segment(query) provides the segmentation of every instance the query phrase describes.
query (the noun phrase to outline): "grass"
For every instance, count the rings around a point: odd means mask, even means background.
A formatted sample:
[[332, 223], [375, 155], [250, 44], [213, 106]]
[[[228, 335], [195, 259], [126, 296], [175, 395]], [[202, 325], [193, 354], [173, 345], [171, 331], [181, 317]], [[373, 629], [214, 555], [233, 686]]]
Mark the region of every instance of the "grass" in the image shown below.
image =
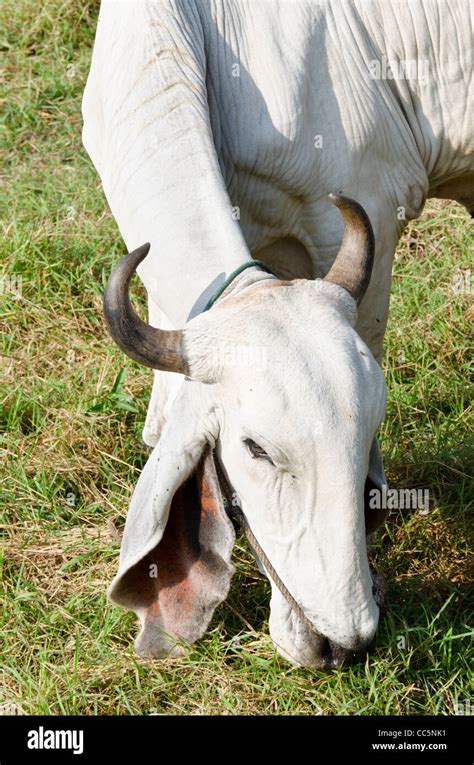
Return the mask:
[[182, 658], [158, 662], [137, 659], [133, 651], [135, 617], [105, 603], [105, 590], [116, 569], [119, 539], [131, 490], [148, 455], [140, 440], [151, 374], [128, 361], [106, 336], [100, 307], [104, 282], [123, 247], [95, 173], [81, 145], [80, 100], [88, 68], [97, 12], [96, 2], [6, 0], [4, 4], [6, 22], [0, 46], [4, 59], [2, 208], [6, 211], [3, 224], [1, 304], [4, 322], [2, 369], [3, 466], [2, 508], [4, 607], [2, 612], [1, 703], [19, 704], [26, 713], [315, 714], [454, 714], [457, 705], [472, 697], [468, 660], [472, 637], [468, 597], [468, 514], [473, 504], [468, 479], [472, 461], [469, 445], [468, 331], [473, 317], [472, 292], [452, 287], [460, 268], [468, 267], [469, 219], [462, 208], [445, 202], [430, 203], [422, 219], [409, 226], [397, 252], [385, 365], [390, 395], [381, 438], [391, 485], [429, 489], [434, 502], [428, 514], [394, 512], [371, 553], [390, 584], [375, 652], [365, 664], [328, 674], [291, 667], [276, 656], [267, 633], [269, 584], [259, 575], [242, 541], [235, 550], [237, 569], [229, 599], [217, 611], [208, 634]]

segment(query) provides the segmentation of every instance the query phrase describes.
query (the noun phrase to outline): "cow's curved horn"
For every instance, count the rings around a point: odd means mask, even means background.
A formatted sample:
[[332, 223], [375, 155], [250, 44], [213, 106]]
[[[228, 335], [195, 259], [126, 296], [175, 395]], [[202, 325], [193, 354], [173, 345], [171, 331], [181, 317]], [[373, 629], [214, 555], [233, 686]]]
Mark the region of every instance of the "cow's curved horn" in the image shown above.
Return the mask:
[[340, 249], [330, 270], [323, 280], [339, 285], [347, 290], [358, 304], [361, 302], [370, 281], [374, 258], [374, 235], [370, 221], [363, 207], [352, 199], [338, 194], [330, 193], [329, 198], [338, 207], [343, 217], [345, 226], [343, 238]]
[[132, 307], [129, 298], [129, 285], [136, 268], [149, 252], [150, 244], [146, 243], [123, 257], [115, 267], [108, 280], [104, 296], [104, 315], [110, 334], [117, 344], [127, 355], [141, 364], [152, 368], [185, 374], [189, 373], [188, 365], [183, 352], [183, 334], [181, 330], [168, 331], [155, 328], [141, 320]]

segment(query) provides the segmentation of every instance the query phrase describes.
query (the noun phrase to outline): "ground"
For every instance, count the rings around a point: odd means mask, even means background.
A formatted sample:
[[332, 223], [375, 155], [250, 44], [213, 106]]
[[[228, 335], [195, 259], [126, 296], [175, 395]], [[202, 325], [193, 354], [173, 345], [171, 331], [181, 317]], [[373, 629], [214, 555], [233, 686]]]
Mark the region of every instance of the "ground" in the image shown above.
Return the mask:
[[2, 634], [0, 709], [33, 713], [308, 714], [452, 714], [473, 711], [467, 658], [473, 635], [468, 625], [468, 515], [473, 503], [469, 433], [468, 332], [474, 315], [472, 280], [468, 258], [470, 218], [460, 206], [443, 202], [429, 203], [421, 220], [409, 225], [397, 253], [384, 367], [390, 396], [381, 439], [390, 484], [397, 487], [429, 489], [431, 500], [429, 513], [395, 511], [373, 545], [372, 558], [385, 575], [389, 586], [375, 650], [365, 664], [329, 673], [293, 668], [276, 656], [267, 632], [269, 585], [258, 572], [242, 539], [235, 550], [237, 571], [228, 600], [218, 608], [207, 635], [182, 658], [157, 663], [134, 656], [135, 616], [105, 602], [105, 591], [117, 567], [119, 537], [132, 488], [148, 455], [140, 439], [152, 374], [126, 359], [106, 335], [101, 308], [103, 286], [112, 266], [124, 249], [94, 170], [81, 145], [80, 101], [90, 58], [97, 11], [96, 2], [5, 0], [0, 44], [4, 70], [1, 207], [4, 211], [0, 300], [3, 318], [2, 399], [2, 512], [4, 604], [0, 629]]

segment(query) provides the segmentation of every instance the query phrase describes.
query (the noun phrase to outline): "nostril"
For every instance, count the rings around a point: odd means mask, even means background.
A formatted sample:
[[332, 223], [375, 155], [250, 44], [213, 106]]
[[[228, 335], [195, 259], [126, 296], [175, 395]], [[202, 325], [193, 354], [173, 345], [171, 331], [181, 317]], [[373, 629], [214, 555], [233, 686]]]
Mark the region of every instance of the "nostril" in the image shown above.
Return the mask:
[[365, 650], [349, 650], [340, 646], [332, 641], [328, 640], [328, 647], [326, 655], [327, 667], [336, 669], [343, 665], [351, 665], [358, 662], [366, 655], [367, 651]]
[[323, 643], [321, 647], [321, 654], [324, 664], [324, 668], [329, 669], [335, 669], [341, 665], [342, 661], [336, 649], [342, 650], [337, 645], [325, 637]]
[[333, 666], [336, 668], [347, 662], [349, 657], [353, 658], [352, 657], [352, 652], [348, 651], [337, 644], [331, 641], [329, 641], [333, 657]]
[[327, 638], [324, 638], [323, 641], [321, 648], [321, 655], [324, 659], [328, 659], [332, 658], [332, 652], [330, 642]]
[[365, 658], [371, 646], [366, 646], [360, 649], [350, 650], [343, 647], [325, 637], [324, 637], [320, 646], [321, 667], [328, 670], [340, 668], [344, 664], [345, 666], [354, 664]]

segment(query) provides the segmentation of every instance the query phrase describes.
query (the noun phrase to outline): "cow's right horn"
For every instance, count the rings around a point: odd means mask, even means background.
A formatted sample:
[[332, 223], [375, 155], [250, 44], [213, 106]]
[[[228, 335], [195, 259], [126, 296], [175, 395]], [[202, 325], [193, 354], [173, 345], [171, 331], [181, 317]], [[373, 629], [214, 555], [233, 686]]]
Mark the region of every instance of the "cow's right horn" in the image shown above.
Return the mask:
[[146, 243], [123, 257], [115, 267], [108, 280], [104, 296], [104, 315], [110, 334], [119, 347], [131, 358], [143, 365], [156, 369], [187, 374], [189, 371], [183, 348], [183, 332], [179, 330], [163, 330], [155, 328], [141, 320], [132, 307], [129, 297], [129, 285], [136, 268], [149, 252], [150, 244]]
[[323, 280], [339, 285], [346, 289], [359, 305], [367, 289], [371, 276], [374, 258], [374, 235], [370, 221], [363, 207], [353, 199], [337, 194], [329, 194], [330, 199], [339, 209], [343, 217], [345, 226], [343, 238], [340, 249], [330, 270]]

